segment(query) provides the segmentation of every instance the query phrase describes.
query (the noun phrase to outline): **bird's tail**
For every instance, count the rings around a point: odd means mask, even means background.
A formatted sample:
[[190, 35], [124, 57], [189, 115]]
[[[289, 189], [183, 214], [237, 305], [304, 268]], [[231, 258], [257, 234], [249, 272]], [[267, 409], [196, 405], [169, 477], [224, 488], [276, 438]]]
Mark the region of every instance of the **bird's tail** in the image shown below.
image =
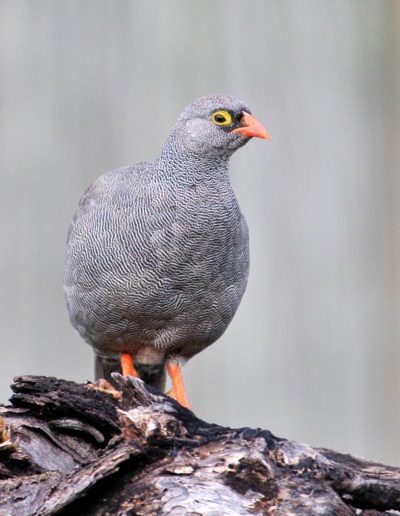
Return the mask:
[[[146, 383], [156, 388], [161, 391], [165, 391], [166, 376], [165, 363], [155, 364], [147, 364], [133, 363], [141, 379]], [[121, 373], [121, 369], [120, 360], [118, 355], [101, 355], [95, 352], [95, 379], [97, 380], [103, 378], [112, 383], [111, 373], [116, 372]]]
[[118, 356], [110, 356], [100, 355], [95, 353], [95, 380], [104, 379], [112, 383], [111, 373], [116, 372], [121, 373], [121, 369], [120, 362]]

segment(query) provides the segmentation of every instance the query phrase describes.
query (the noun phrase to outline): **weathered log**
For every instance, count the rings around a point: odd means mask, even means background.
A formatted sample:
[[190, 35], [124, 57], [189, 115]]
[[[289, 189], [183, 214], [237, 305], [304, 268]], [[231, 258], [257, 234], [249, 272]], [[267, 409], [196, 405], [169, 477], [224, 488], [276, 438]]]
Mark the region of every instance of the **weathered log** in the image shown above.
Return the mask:
[[15, 516], [62, 514], [87, 515], [121, 514], [142, 515], [245, 515], [249, 514], [296, 515], [317, 515], [390, 514], [384, 511], [400, 509], [400, 468], [370, 462], [325, 449], [315, 449], [307, 445], [276, 437], [266, 430], [245, 428], [233, 429], [206, 423], [168, 397], [152, 389], [136, 378], [125, 378], [116, 374], [113, 379], [119, 392], [108, 392], [54, 378], [25, 376], [16, 378], [12, 387], [11, 406], [0, 407], [0, 515]]

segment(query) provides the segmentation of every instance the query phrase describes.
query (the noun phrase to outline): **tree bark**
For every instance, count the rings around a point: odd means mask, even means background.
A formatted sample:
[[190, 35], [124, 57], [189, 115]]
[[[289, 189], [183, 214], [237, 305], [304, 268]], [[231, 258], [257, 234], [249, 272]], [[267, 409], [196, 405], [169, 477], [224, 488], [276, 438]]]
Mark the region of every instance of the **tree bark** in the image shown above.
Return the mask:
[[15, 378], [12, 388], [11, 406], [0, 406], [0, 515], [15, 516], [62, 514], [93, 516], [109, 514], [152, 515], [317, 515], [390, 514], [384, 511], [400, 509], [400, 468], [370, 462], [351, 456], [276, 437], [266, 430], [245, 428], [233, 429], [206, 423], [168, 397], [147, 386], [141, 380], [113, 374], [116, 391], [104, 390], [104, 385], [82, 385], [53, 378], [27, 376]]

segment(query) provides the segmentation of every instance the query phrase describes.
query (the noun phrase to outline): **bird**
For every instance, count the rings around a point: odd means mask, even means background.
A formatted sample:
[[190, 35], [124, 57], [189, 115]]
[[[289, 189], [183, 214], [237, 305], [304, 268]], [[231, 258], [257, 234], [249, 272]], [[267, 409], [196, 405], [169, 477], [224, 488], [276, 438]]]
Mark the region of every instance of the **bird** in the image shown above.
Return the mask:
[[178, 119], [157, 158], [153, 161], [123, 167], [101, 175], [83, 194], [69, 227], [63, 271], [63, 287], [70, 321], [81, 336], [95, 351], [95, 378], [111, 379], [111, 373], [117, 371], [138, 377], [159, 390], [165, 390], [166, 372], [171, 377], [172, 387], [168, 394], [186, 408], [190, 407], [182, 379], [181, 365], [214, 342], [223, 334], [235, 314], [246, 288], [249, 270], [249, 243], [248, 228], [231, 185], [228, 166], [231, 155], [254, 137], [269, 140], [268, 132], [243, 102], [233, 96], [217, 94], [198, 98], [186, 107]]

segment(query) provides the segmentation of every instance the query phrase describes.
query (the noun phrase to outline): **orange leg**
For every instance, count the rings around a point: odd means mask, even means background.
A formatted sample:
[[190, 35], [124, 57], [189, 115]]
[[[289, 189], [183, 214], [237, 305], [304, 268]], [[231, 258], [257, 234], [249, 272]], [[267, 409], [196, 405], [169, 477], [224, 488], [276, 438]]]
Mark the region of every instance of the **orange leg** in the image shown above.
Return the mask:
[[167, 369], [172, 382], [172, 388], [167, 394], [171, 397], [177, 401], [183, 406], [191, 410], [191, 409], [185, 390], [183, 383], [180, 367], [178, 363], [167, 362]]
[[122, 353], [120, 359], [121, 367], [123, 376], [132, 376], [139, 377], [139, 375], [135, 369], [133, 363], [132, 355], [128, 353]]

